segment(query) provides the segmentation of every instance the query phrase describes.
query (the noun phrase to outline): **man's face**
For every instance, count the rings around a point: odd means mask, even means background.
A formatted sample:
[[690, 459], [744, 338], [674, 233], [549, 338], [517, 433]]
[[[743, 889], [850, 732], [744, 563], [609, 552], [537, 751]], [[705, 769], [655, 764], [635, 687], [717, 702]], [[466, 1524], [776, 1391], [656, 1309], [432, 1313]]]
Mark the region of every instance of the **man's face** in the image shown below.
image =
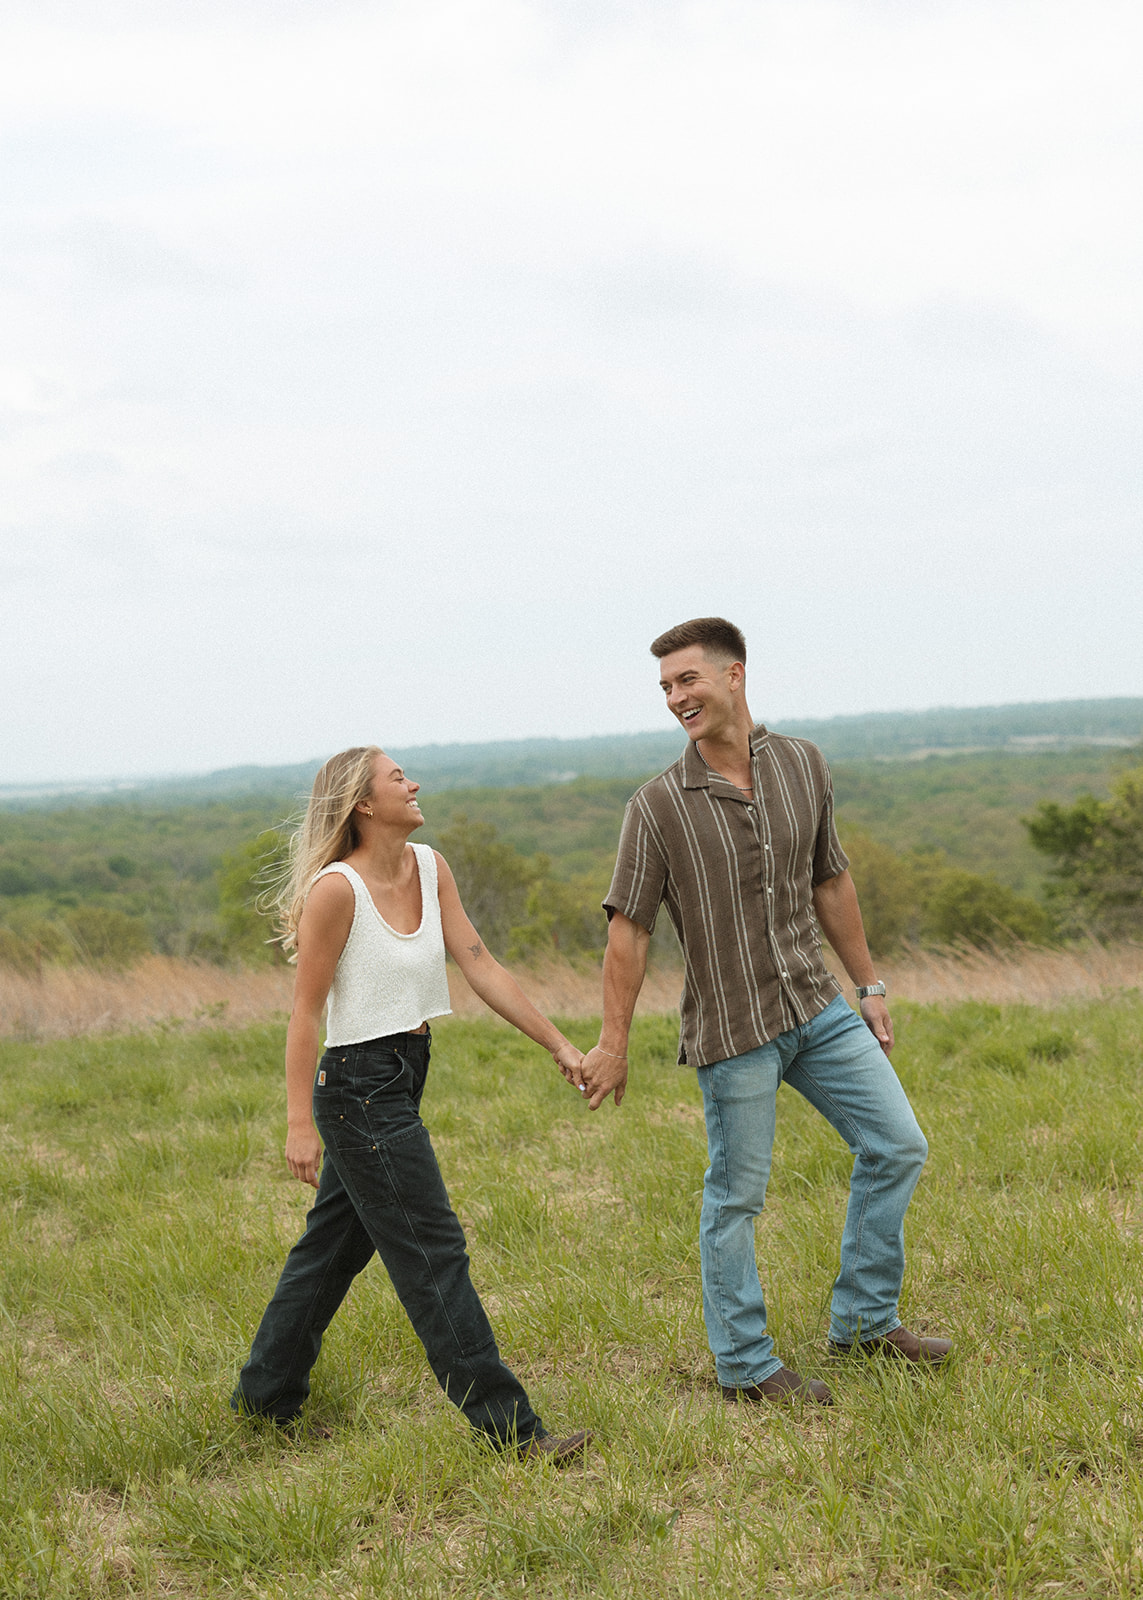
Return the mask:
[[692, 741], [715, 739], [730, 732], [736, 723], [736, 696], [744, 680], [744, 669], [740, 663], [711, 660], [699, 644], [670, 653], [659, 661], [660, 684], [665, 694], [667, 707], [680, 722]]

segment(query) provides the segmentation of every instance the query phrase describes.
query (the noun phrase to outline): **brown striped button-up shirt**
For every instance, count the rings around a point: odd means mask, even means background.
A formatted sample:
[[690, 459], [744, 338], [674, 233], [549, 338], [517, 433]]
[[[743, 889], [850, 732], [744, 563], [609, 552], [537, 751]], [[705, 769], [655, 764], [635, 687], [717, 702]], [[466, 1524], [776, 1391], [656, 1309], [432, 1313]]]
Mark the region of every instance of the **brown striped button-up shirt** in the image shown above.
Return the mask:
[[636, 791], [626, 810], [612, 883], [603, 906], [651, 930], [663, 902], [679, 937], [685, 958], [685, 982], [681, 1003], [680, 1062], [701, 1066], [743, 1054], [817, 1015], [842, 991], [824, 965], [811, 890], [849, 866], [835, 832], [831, 778], [823, 754], [808, 741], [773, 734], [758, 724], [750, 737], [753, 799], [708, 767], [694, 744], [688, 744], [678, 762]]

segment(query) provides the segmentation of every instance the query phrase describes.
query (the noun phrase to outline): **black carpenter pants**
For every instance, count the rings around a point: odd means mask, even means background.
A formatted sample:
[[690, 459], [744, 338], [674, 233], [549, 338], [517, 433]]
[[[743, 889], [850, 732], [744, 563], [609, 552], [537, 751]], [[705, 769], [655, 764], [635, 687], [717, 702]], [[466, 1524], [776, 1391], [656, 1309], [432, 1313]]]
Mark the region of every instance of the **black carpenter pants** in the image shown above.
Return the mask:
[[429, 1062], [430, 1034], [400, 1033], [324, 1052], [314, 1089], [314, 1117], [326, 1150], [317, 1195], [303, 1235], [292, 1248], [231, 1400], [233, 1408], [287, 1422], [296, 1416], [305, 1401], [324, 1333], [354, 1279], [377, 1251], [422, 1344], [438, 1383], [474, 1427], [502, 1447], [524, 1444], [544, 1430], [521, 1384], [501, 1360], [491, 1325], [470, 1279], [465, 1237], [450, 1202], [419, 1108]]

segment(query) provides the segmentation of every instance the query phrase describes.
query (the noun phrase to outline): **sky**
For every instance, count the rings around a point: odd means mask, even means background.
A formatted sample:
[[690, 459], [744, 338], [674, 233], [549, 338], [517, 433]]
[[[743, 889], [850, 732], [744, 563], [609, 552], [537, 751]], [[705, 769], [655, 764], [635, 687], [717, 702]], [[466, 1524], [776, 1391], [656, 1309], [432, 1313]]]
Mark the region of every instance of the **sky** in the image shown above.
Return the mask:
[[0, 46], [0, 785], [302, 761], [358, 742], [409, 745], [646, 730], [667, 724], [649, 640], [688, 616], [724, 614], [746, 631], [751, 711], [762, 720], [1143, 693], [1143, 208], [1142, 12], [1133, 0], [700, 0], [379, 0], [7, 1]]

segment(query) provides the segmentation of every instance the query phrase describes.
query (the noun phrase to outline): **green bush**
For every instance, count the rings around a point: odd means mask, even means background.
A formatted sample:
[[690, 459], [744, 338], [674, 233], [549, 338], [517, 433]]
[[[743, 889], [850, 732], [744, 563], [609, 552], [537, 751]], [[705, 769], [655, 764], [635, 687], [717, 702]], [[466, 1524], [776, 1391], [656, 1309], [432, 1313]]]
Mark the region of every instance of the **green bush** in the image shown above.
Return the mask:
[[954, 869], [946, 869], [924, 904], [921, 928], [923, 942], [941, 945], [962, 943], [977, 946], [1012, 944], [1018, 942], [1037, 944], [1049, 942], [1053, 935], [1052, 921], [1047, 911], [1035, 901], [1017, 894], [996, 880]]
[[8, 926], [0, 929], [0, 963], [21, 971], [29, 972], [38, 970], [43, 964], [66, 965], [75, 960], [76, 952], [74, 942], [60, 923], [45, 918], [18, 914], [10, 917]]
[[885, 954], [904, 943], [935, 945], [965, 944], [979, 946], [1050, 942], [1055, 932], [1052, 915], [1036, 901], [1018, 894], [994, 878], [950, 866], [941, 852], [899, 854], [862, 832], [846, 830], [843, 841], [859, 896], [868, 943], [875, 954]]
[[0, 927], [0, 965], [18, 971], [30, 971], [35, 969], [36, 961], [33, 947], [9, 929]]
[[63, 920], [81, 958], [98, 966], [126, 967], [150, 951], [150, 944], [146, 924], [141, 920], [119, 911], [98, 906], [81, 906], [69, 912]]
[[863, 832], [846, 830], [843, 842], [859, 898], [867, 939], [871, 950], [877, 953], [887, 953], [907, 940], [916, 938], [919, 927], [921, 890], [921, 878], [915, 857], [903, 856]]
[[529, 891], [524, 920], [511, 930], [507, 952], [509, 961], [527, 960], [554, 954], [570, 957], [594, 955], [602, 952], [607, 940], [607, 920], [601, 904], [607, 887], [588, 875], [566, 882], [545, 876], [536, 880]]
[[1059, 906], [1066, 931], [1104, 938], [1137, 937], [1143, 934], [1143, 765], [1127, 771], [1113, 785], [1110, 799], [1104, 802], [1089, 794], [1080, 796], [1071, 808], [1045, 802], [1024, 822], [1034, 847], [1053, 859], [1051, 895]]
[[277, 931], [270, 916], [259, 910], [258, 898], [279, 878], [288, 861], [289, 835], [281, 829], [267, 829], [236, 851], [225, 856], [218, 875], [220, 931], [214, 928], [195, 930], [189, 953], [202, 959], [217, 961], [237, 959], [258, 963], [285, 960], [280, 946], [273, 941]]
[[510, 845], [499, 840], [495, 826], [472, 820], [462, 811], [440, 835], [440, 849], [452, 870], [464, 908], [487, 946], [500, 956], [506, 953], [514, 927], [526, 918], [530, 891], [546, 870], [546, 861], [523, 856]]

